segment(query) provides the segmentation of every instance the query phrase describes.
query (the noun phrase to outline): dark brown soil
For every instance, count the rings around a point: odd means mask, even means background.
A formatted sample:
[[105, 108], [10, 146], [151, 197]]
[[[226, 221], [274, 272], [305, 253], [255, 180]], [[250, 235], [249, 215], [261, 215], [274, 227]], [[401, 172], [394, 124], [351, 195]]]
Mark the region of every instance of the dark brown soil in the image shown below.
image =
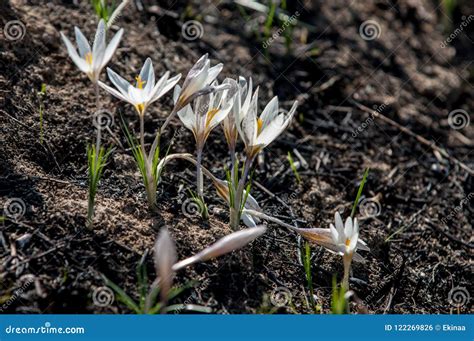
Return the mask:
[[[469, 300], [458, 308], [451, 300], [453, 289], [473, 293], [471, 273], [473, 205], [474, 87], [474, 21], [443, 48], [444, 39], [474, 12], [473, 3], [461, 2], [450, 17], [436, 1], [418, 0], [382, 1], [289, 1], [288, 13], [307, 25], [295, 25], [291, 50], [287, 51], [281, 37], [266, 49], [261, 45], [265, 16], [229, 2], [141, 1], [133, 1], [116, 24], [126, 30], [123, 39], [109, 66], [132, 79], [148, 55], [153, 60], [156, 73], [185, 73], [202, 54], [209, 53], [214, 63], [221, 61], [225, 66], [220, 78], [239, 75], [254, 78], [264, 101], [276, 94], [288, 109], [295, 97], [301, 102], [297, 116], [288, 131], [264, 151], [253, 178], [284, 202], [286, 206], [255, 185], [252, 191], [268, 214], [300, 218], [299, 227], [328, 227], [336, 210], [348, 215], [365, 167], [372, 169], [364, 191], [364, 201], [378, 205], [379, 215], [367, 217], [361, 212], [361, 236], [371, 248], [366, 265], [354, 264], [351, 285], [360, 301], [352, 309], [374, 313], [434, 313], [471, 312], [472, 306]], [[206, 192], [208, 203], [221, 210], [213, 210], [209, 222], [183, 214], [182, 206], [194, 184], [194, 168], [182, 162], [175, 162], [166, 169], [159, 190], [159, 214], [151, 213], [147, 208], [142, 184], [129, 149], [117, 146], [103, 176], [97, 198], [97, 216], [94, 231], [85, 230], [87, 188], [86, 145], [95, 139], [91, 116], [95, 109], [93, 90], [88, 79], [72, 64], [59, 37], [59, 30], [73, 37], [73, 26], [79, 26], [88, 37], [94, 33], [97, 22], [88, 1], [11, 0], [0, 4], [0, 22], [3, 28], [12, 20], [20, 20], [27, 28], [22, 39], [11, 41], [0, 35], [0, 147], [0, 193], [2, 208], [17, 197], [25, 203], [26, 213], [16, 221], [6, 219], [0, 231], [0, 311], [14, 313], [130, 313], [120, 302], [102, 308], [93, 303], [93, 290], [104, 285], [102, 273], [133, 295], [137, 295], [135, 268], [143, 253], [152, 247], [160, 227], [168, 226], [176, 242], [180, 259], [189, 256], [230, 232], [225, 205], [215, 197], [213, 188], [207, 183]], [[274, 311], [271, 298], [286, 290], [292, 294], [292, 302], [276, 310], [281, 313], [310, 313], [304, 269], [299, 260], [300, 241], [296, 235], [270, 223], [267, 234], [244, 249], [214, 261], [194, 266], [179, 274], [175, 284], [182, 285], [194, 278], [202, 282], [173, 301], [207, 305], [217, 313], [262, 313]], [[312, 270], [317, 301], [324, 313], [330, 312], [331, 282], [334, 274], [341, 278], [342, 266], [339, 257], [313, 246]], [[207, 141], [204, 164], [222, 179], [228, 155], [222, 132], [218, 128]], [[118, 116], [120, 112], [136, 131], [138, 120], [131, 107], [102, 92], [103, 107], [117, 113], [112, 131], [126, 147]], [[154, 133], [171, 109], [170, 94], [150, 109], [146, 119], [146, 141], [152, 143]], [[181, 27], [188, 19], [201, 21], [205, 30], [202, 38], [190, 41], [183, 38]], [[301, 184], [297, 183], [285, 157], [296, 148], [307, 162], [308, 168], [300, 168]], [[180, 129], [170, 152], [195, 152], [191, 133]], [[43, 83], [47, 84], [44, 119], [45, 143], [39, 143], [39, 101], [37, 93]], [[373, 40], [363, 40], [358, 28], [368, 20], [375, 20], [380, 28], [380, 36]], [[471, 117], [464, 129], [452, 129], [447, 115], [458, 108]], [[181, 125], [175, 120], [163, 139], [165, 148]], [[374, 109], [385, 116], [374, 117], [363, 108]], [[155, 274], [150, 256], [147, 263], [150, 275]], [[106, 133], [107, 144], [115, 144], [111, 135]]]

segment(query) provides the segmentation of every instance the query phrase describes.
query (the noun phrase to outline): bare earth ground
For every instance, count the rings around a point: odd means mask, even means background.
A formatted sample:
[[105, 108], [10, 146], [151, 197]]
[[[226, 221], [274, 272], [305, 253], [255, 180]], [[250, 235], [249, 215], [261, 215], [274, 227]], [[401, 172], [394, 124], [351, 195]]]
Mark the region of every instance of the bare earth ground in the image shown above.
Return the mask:
[[[474, 71], [474, 21], [443, 48], [446, 37], [474, 12], [473, 4], [465, 1], [449, 17], [435, 1], [411, 0], [389, 1], [297, 1], [289, 3], [288, 13], [306, 24], [294, 27], [292, 49], [287, 53], [281, 36], [266, 49], [259, 38], [265, 17], [249, 9], [240, 10], [230, 2], [141, 1], [143, 8], [131, 4], [116, 23], [125, 29], [124, 37], [109, 66], [132, 80], [148, 55], [153, 59], [156, 73], [185, 73], [202, 54], [209, 53], [213, 61], [226, 64], [220, 77], [251, 76], [261, 88], [262, 100], [277, 94], [287, 109], [296, 97], [301, 103], [296, 118], [286, 133], [264, 151], [253, 178], [281, 200], [254, 186], [252, 191], [268, 214], [300, 218], [299, 227], [328, 227], [336, 210], [349, 214], [364, 168], [371, 168], [361, 212], [361, 235], [371, 248], [366, 265], [354, 265], [351, 286], [362, 303], [354, 304], [353, 310], [374, 313], [472, 313], [472, 249], [474, 142]], [[94, 33], [97, 22], [88, 1], [13, 1], [0, 4], [0, 22], [3, 29], [11, 20], [20, 20], [27, 28], [20, 40], [9, 40], [2, 31], [0, 50], [0, 143], [2, 154], [0, 165], [0, 202], [5, 211], [16, 197], [24, 202], [25, 213], [15, 221], [7, 219], [0, 228], [0, 311], [12, 313], [129, 313], [125, 307], [116, 301], [105, 306], [93, 302], [93, 292], [104, 285], [100, 274], [104, 274], [132, 295], [137, 296], [135, 268], [143, 253], [152, 247], [160, 227], [168, 226], [177, 244], [180, 259], [194, 253], [230, 232], [225, 205], [216, 198], [209, 183], [206, 188], [207, 201], [214, 207], [209, 222], [183, 212], [188, 188], [194, 189], [194, 168], [176, 161], [166, 169], [159, 190], [159, 215], [148, 212], [143, 187], [119, 124], [119, 111], [136, 131], [138, 120], [131, 108], [102, 93], [103, 106], [117, 115], [112, 131], [126, 148], [117, 146], [101, 182], [97, 200], [98, 217], [93, 232], [84, 229], [87, 200], [86, 144], [95, 139], [91, 119], [95, 106], [91, 83], [74, 67], [59, 39], [59, 30], [73, 37], [73, 26], [79, 26], [88, 37]], [[271, 224], [268, 233], [248, 247], [220, 259], [192, 267], [179, 275], [175, 283], [182, 285], [194, 278], [202, 282], [174, 300], [210, 306], [217, 313], [258, 313], [274, 311], [275, 298], [291, 294], [291, 300], [275, 311], [282, 313], [310, 313], [304, 270], [299, 259], [300, 241], [296, 235]], [[332, 276], [342, 272], [340, 258], [314, 246], [312, 259], [315, 293], [324, 313], [329, 313]], [[204, 164], [223, 179], [225, 163], [230, 162], [221, 131], [212, 133], [205, 149]], [[163, 139], [165, 147], [172, 140], [171, 152], [194, 152], [192, 135], [175, 120]], [[146, 121], [146, 139], [149, 143], [171, 108], [170, 94], [150, 109]], [[48, 84], [45, 100], [45, 144], [39, 144], [38, 91], [43, 83]], [[299, 185], [288, 166], [287, 151], [298, 150], [308, 165], [299, 169], [302, 181]], [[203, 37], [187, 41], [181, 31], [182, 24], [193, 19], [203, 23]], [[377, 22], [380, 35], [372, 40], [363, 39], [359, 29], [368, 19]], [[461, 109], [470, 120], [457, 130], [448, 123], [448, 113]], [[455, 292], [463, 294], [462, 305], [452, 301]], [[154, 274], [152, 259], [148, 257], [149, 274]], [[110, 134], [106, 133], [107, 144], [116, 143]], [[372, 108], [385, 116], [373, 117]]]

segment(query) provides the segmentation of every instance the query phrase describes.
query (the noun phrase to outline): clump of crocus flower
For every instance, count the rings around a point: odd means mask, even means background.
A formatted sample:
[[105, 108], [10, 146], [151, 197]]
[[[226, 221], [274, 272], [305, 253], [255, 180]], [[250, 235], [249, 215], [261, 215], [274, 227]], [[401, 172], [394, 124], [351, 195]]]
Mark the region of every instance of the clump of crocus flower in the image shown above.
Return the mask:
[[278, 103], [278, 97], [276, 96], [267, 104], [261, 114], [258, 116], [258, 87], [252, 95], [252, 81], [248, 81], [248, 87], [242, 79], [239, 79], [239, 89], [236, 94], [237, 98], [237, 105], [233, 112], [235, 119], [235, 124], [239, 134], [245, 145], [245, 157], [242, 168], [242, 176], [238, 179], [238, 161], [233, 166], [232, 175], [229, 179], [230, 193], [231, 197], [230, 222], [232, 228], [237, 229], [245, 202], [245, 198], [244, 191], [247, 186], [247, 193], [251, 187], [248, 185], [247, 178], [253, 162], [260, 151], [261, 151], [278, 137], [287, 127], [290, 123], [296, 111], [297, 105], [297, 100], [288, 112], [280, 111]]
[[157, 166], [160, 159], [160, 151], [159, 144], [153, 144], [148, 153], [145, 148], [144, 133], [144, 119], [146, 112], [150, 105], [159, 99], [175, 86], [181, 77], [181, 73], [169, 79], [170, 73], [167, 71], [159, 80], [155, 82], [155, 74], [152, 62], [149, 57], [145, 62], [138, 76], [135, 77], [135, 81], [133, 85], [109, 68], [107, 70], [109, 78], [116, 88], [115, 89], [99, 81], [101, 87], [114, 96], [132, 105], [135, 109], [139, 117], [140, 123], [140, 138], [139, 146], [124, 124], [124, 128], [136, 162], [142, 176], [147, 196], [148, 203], [151, 208], [155, 208], [157, 187], [160, 175], [157, 171]]
[[[79, 28], [75, 27], [76, 42], [79, 53], [69, 39], [61, 32], [61, 36], [69, 55], [78, 68], [87, 75], [95, 87], [96, 107], [96, 113], [99, 113], [100, 108], [99, 89], [99, 79], [101, 71], [105, 67], [112, 57], [117, 48], [123, 33], [123, 29], [120, 29], [114, 36], [108, 45], [106, 43], [106, 25], [104, 20], [100, 20], [96, 32], [92, 48], [87, 40]], [[101, 147], [101, 127], [96, 123], [96, 144], [87, 147], [89, 184], [88, 206], [87, 221], [88, 227], [92, 226], [94, 214], [95, 198], [99, 181], [101, 177], [108, 158], [112, 150]], [[95, 120], [101, 120], [101, 117], [94, 117]]]
[[[216, 91], [197, 97], [194, 101], [193, 105], [189, 104], [179, 111], [178, 115], [181, 121], [186, 128], [192, 131], [196, 144], [196, 152], [197, 168], [196, 172], [197, 184], [197, 198], [201, 207], [203, 207], [203, 212], [207, 212], [203, 192], [203, 176], [201, 167], [202, 159], [202, 153], [205, 143], [209, 136], [210, 132], [222, 122], [227, 116], [233, 105], [234, 97], [228, 95], [228, 91], [219, 89], [217, 81], [213, 83]], [[178, 103], [181, 90], [178, 85], [175, 89], [174, 101]]]

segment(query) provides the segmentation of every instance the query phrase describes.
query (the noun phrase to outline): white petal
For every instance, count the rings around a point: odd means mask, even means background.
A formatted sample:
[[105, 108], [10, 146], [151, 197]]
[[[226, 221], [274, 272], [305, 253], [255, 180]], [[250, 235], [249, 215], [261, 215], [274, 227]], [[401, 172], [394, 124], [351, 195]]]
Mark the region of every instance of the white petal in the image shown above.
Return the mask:
[[173, 92], [173, 100], [174, 104], [176, 104], [178, 100], [179, 96], [181, 92], [181, 87], [178, 85], [176, 85]]
[[147, 103], [149, 99], [146, 92], [142, 89], [139, 89], [132, 86], [131, 85], [128, 89], [128, 96], [133, 105]]
[[336, 212], [335, 215], [335, 220], [336, 228], [339, 234], [343, 233], [344, 227], [343, 222], [341, 216], [339, 212]]
[[162, 95], [161, 92], [165, 85], [169, 77], [169, 71], [167, 71], [158, 81], [151, 90], [149, 94], [150, 103], [155, 101], [159, 99]]
[[78, 47], [81, 58], [84, 58], [87, 53], [91, 52], [91, 48], [89, 43], [87, 39], [78, 27], [73, 28], [75, 31], [76, 43]]
[[123, 96], [128, 97], [128, 90], [130, 86], [131, 88], [131, 84], [111, 69], [107, 67], [107, 73], [110, 80], [115, 86], [123, 95]]
[[152, 101], [154, 101], [160, 98], [175, 86], [178, 81], [180, 80], [181, 76], [181, 74], [179, 74], [168, 80], [166, 82], [161, 88], [158, 92], [154, 93], [154, 95]]
[[333, 224], [330, 224], [330, 228], [332, 241], [336, 244], [340, 243], [339, 242], [339, 235], [336, 229]]
[[196, 62], [188, 73], [184, 82], [183, 87], [183, 88], [188, 86], [192, 79], [196, 77], [204, 68], [206, 64], [210, 64], [208, 62], [208, 54], [205, 54]]
[[258, 91], [259, 89], [257, 88], [252, 98], [252, 101], [250, 105], [250, 109], [248, 111], [245, 115], [241, 115], [237, 121], [239, 122], [237, 126], [242, 139], [246, 146], [250, 146], [254, 145], [256, 139], [258, 126], [257, 125], [257, 111]]
[[209, 124], [208, 129], [212, 130], [213, 129], [225, 119], [229, 113], [231, 109], [231, 106], [228, 105], [227, 107], [221, 109], [214, 115]]
[[246, 88], [242, 88], [241, 95], [241, 100], [242, 104], [241, 109], [242, 115], [246, 115], [248, 112], [252, 98], [252, 78], [249, 79], [248, 87]]
[[352, 222], [352, 218], [350, 217], [348, 217], [345, 222], [344, 232], [344, 236], [345, 234], [346, 238], [350, 238], [352, 235], [353, 226]]
[[104, 58], [106, 46], [106, 38], [105, 23], [103, 19], [101, 19], [98, 25], [96, 33], [92, 50], [93, 56], [93, 66], [94, 70], [100, 71], [102, 67], [102, 62]]
[[[247, 197], [247, 199], [244, 206], [245, 206], [246, 209], [249, 209], [257, 211], [261, 211], [261, 209], [256, 199], [250, 194]], [[244, 191], [244, 195], [247, 195], [247, 191], [245, 189]]]
[[189, 72], [184, 82], [183, 87], [182, 93], [183, 101], [194, 93], [200, 90], [206, 86], [206, 81], [210, 65], [210, 61], [208, 59], [206, 54], [199, 59]]
[[[144, 88], [145, 93], [149, 94], [151, 92], [155, 85], [155, 78], [153, 66], [151, 58], [147, 58], [142, 68], [139, 76], [142, 82], [143, 80], [144, 84]], [[137, 88], [138, 86], [138, 81], [136, 86]]]
[[109, 62], [118, 46], [119, 43], [122, 37], [124, 30], [120, 29], [114, 36], [110, 42], [109, 43], [105, 51], [102, 63], [102, 67], [106, 66], [108, 62]]
[[241, 218], [243, 222], [247, 227], [252, 228], [257, 226], [257, 225], [254, 219], [251, 215], [244, 213], [242, 213]]
[[190, 105], [188, 103], [188, 105], [178, 112], [178, 116], [182, 122], [185, 127], [190, 130], [193, 131], [195, 130], [195, 115]]
[[352, 235], [350, 239], [349, 249], [353, 251], [354, 250], [355, 250], [358, 243], [357, 244], [359, 235], [360, 234], [356, 233]]
[[81, 71], [86, 73], [90, 70], [88, 65], [86, 61], [81, 58], [78, 54], [76, 50], [68, 38], [61, 32], [61, 36], [65, 45], [66, 45], [67, 51], [72, 60]]
[[218, 64], [208, 70], [208, 74], [205, 83], [205, 85], [208, 85], [213, 82], [221, 71], [223, 67], [223, 64], [221, 63], [219, 64]]
[[262, 127], [266, 127], [278, 114], [278, 98], [276, 95], [266, 106], [261, 115], [260, 114], [260, 118], [262, 121]]
[[99, 86], [117, 98], [118, 98], [126, 102], [133, 104], [130, 100], [121, 93], [113, 88], [107, 85], [100, 81], [98, 82]]
[[256, 144], [266, 146], [276, 139], [287, 127], [290, 124], [294, 114], [296, 113], [297, 102], [295, 102], [292, 107], [290, 111], [286, 115], [284, 112], [280, 112], [266, 127], [263, 127], [261, 132], [257, 139]]

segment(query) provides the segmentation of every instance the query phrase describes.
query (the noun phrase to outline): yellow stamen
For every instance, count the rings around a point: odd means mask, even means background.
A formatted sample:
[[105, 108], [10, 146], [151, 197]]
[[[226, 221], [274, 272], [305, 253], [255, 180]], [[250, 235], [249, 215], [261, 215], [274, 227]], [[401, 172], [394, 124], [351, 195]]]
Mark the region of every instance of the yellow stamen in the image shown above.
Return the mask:
[[87, 52], [89, 53], [86, 53], [85, 58], [86, 62], [90, 65], [92, 65], [93, 61], [92, 53], [91, 52]]
[[218, 108], [214, 108], [214, 109], [209, 110], [207, 114], [205, 127], [207, 128], [209, 125], [214, 116], [219, 112], [219, 110]]
[[260, 134], [263, 126], [263, 120], [261, 118], [257, 118], [257, 137]]
[[348, 237], [345, 242], [345, 244], [348, 248], [350, 244], [350, 240]]
[[144, 113], [145, 107], [143, 103], [139, 103], [141, 104], [136, 104], [135, 107], [137, 111], [138, 111], [140, 115], [143, 115]]
[[142, 89], [143, 89], [143, 85], [147, 82], [145, 81], [143, 81], [140, 76], [138, 76], [135, 78], [137, 82], [137, 88]]

